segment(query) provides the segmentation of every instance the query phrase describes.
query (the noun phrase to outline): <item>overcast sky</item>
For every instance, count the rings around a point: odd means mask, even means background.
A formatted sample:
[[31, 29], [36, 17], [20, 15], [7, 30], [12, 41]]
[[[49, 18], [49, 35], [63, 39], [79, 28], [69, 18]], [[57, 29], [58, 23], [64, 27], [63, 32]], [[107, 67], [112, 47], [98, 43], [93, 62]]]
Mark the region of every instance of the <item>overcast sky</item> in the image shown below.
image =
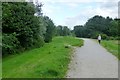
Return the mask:
[[67, 26], [72, 29], [76, 25], [84, 25], [88, 19], [94, 16], [95, 15], [100, 15], [104, 17], [108, 17], [107, 16], [114, 18], [118, 17], [118, 1], [120, 0], [38, 0], [38, 1], [43, 3], [44, 4], [43, 8], [42, 6], [43, 14], [48, 16], [52, 19], [56, 26], [57, 25], [63, 25]]

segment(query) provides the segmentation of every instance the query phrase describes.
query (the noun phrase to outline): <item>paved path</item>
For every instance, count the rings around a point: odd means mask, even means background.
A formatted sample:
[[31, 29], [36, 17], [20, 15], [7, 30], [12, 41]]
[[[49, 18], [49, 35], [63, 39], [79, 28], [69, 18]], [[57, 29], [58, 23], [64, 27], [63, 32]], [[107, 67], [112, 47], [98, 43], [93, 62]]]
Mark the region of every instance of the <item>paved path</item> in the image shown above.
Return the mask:
[[75, 53], [73, 55], [71, 62], [69, 66], [68, 75], [67, 73], [67, 78], [118, 78], [118, 62], [117, 58], [110, 53], [100, 45], [96, 42], [90, 39], [84, 39], [84, 46], [83, 46], [80, 48], [76, 48]]

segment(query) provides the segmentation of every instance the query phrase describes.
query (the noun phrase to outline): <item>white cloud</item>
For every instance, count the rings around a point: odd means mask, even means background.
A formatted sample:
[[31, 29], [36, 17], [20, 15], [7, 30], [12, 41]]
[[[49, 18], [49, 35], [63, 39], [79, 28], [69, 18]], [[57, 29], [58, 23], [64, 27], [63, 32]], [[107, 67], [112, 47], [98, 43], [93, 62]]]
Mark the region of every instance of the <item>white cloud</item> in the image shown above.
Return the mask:
[[118, 18], [120, 18], [120, 2], [119, 0], [118, 7]]
[[42, 11], [43, 10], [42, 12], [46, 15], [51, 14], [54, 12], [54, 7], [45, 5], [45, 6], [42, 7]]
[[[52, 17], [50, 16], [55, 14], [53, 13], [57, 13], [55, 12], [60, 11], [60, 7], [63, 7], [61, 6], [53, 6], [53, 4], [61, 4], [69, 6], [69, 8], [73, 9], [73, 10], [79, 6], [81, 4], [88, 3], [88, 4], [93, 2], [95, 3], [96, 1], [97, 5], [93, 6], [95, 5], [92, 5], [85, 7], [85, 5], [83, 10], [80, 10], [80, 12], [75, 14], [76, 15], [70, 16], [65, 16], [62, 22], [59, 23], [62, 25], [66, 25], [71, 27], [71, 29], [72, 29], [74, 25], [81, 25], [85, 24], [85, 23], [87, 20], [95, 15], [100, 15], [104, 17], [105, 17], [109, 16], [113, 18], [118, 17], [118, 1], [120, 0], [37, 0], [43, 3], [44, 4], [43, 9], [44, 14], [48, 16], [53, 19], [53, 21], [56, 20], [55, 18], [54, 20], [55, 17], [56, 16]], [[60, 14], [61, 15], [62, 13], [62, 9]], [[57, 25], [59, 25], [58, 22]], [[59, 14], [58, 15], [59, 17]]]
[[77, 24], [82, 25], [84, 25], [87, 20], [95, 15], [100, 15], [104, 17], [108, 17], [107, 16], [114, 18], [118, 17], [118, 9], [117, 5], [118, 7], [117, 3], [100, 3], [102, 2], [98, 3], [98, 6], [96, 7], [92, 7], [92, 5], [88, 7], [87, 6], [84, 10], [80, 11], [77, 15], [70, 17], [72, 16], [67, 17], [65, 21], [65, 24], [71, 27], [72, 29], [74, 25], [79, 25]]
[[78, 3], [83, 2], [118, 2], [120, 0], [39, 0], [37, 1], [45, 2], [49, 2], [53, 3], [60, 2], [65, 3], [63, 2], [67, 3], [65, 2], [70, 2], [74, 3], [74, 2]]
[[69, 7], [74, 8], [78, 6], [78, 3], [73, 3], [69, 2], [65, 5], [71, 6]]

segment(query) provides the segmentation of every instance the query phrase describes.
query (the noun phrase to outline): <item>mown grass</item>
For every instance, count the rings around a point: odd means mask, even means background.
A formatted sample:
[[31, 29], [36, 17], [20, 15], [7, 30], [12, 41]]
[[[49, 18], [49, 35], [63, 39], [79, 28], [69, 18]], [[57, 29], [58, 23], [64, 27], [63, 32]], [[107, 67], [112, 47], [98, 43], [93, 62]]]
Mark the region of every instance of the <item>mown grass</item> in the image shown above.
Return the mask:
[[118, 40], [103, 40], [102, 42], [102, 46], [103, 46], [110, 52], [114, 55], [120, 60], [120, 57], [118, 51], [118, 46], [120, 46], [120, 44], [118, 44]]
[[24, 52], [24, 53], [14, 55], [7, 57], [6, 56], [3, 60], [2, 66], [3, 70], [2, 77], [5, 78], [60, 78], [65, 77], [66, 71], [67, 73], [68, 66], [70, 59], [70, 57], [72, 52], [72, 48], [65, 48], [65, 45], [80, 46], [84, 45], [83, 44], [83, 40], [78, 39], [73, 37], [55, 37], [51, 43], [46, 43], [43, 47], [39, 48]]

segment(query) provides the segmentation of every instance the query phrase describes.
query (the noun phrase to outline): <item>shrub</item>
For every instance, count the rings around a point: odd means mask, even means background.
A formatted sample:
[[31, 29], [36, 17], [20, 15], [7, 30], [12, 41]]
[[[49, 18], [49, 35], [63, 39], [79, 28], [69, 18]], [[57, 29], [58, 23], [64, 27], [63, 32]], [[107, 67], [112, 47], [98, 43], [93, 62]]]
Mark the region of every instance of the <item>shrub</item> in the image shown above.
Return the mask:
[[120, 37], [118, 36], [114, 38], [116, 39], [114, 40], [120, 40]]
[[115, 40], [115, 37], [109, 37], [110, 40]]
[[99, 34], [95, 34], [91, 36], [91, 38], [96, 39], [97, 39], [97, 38]]
[[105, 34], [101, 34], [102, 39], [104, 40], [108, 40], [109, 39], [107, 35]]
[[13, 34], [3, 34], [2, 39], [2, 54], [4, 55], [8, 54], [17, 53], [20, 46], [20, 44], [17, 38], [16, 37], [16, 33], [11, 33]]
[[45, 43], [43, 38], [41, 37], [37, 37], [39, 38], [32, 40], [34, 41], [33, 44], [34, 47], [42, 47], [44, 44]]
[[95, 31], [95, 33], [94, 31], [91, 35], [91, 38], [96, 39], [97, 39], [100, 32]]

